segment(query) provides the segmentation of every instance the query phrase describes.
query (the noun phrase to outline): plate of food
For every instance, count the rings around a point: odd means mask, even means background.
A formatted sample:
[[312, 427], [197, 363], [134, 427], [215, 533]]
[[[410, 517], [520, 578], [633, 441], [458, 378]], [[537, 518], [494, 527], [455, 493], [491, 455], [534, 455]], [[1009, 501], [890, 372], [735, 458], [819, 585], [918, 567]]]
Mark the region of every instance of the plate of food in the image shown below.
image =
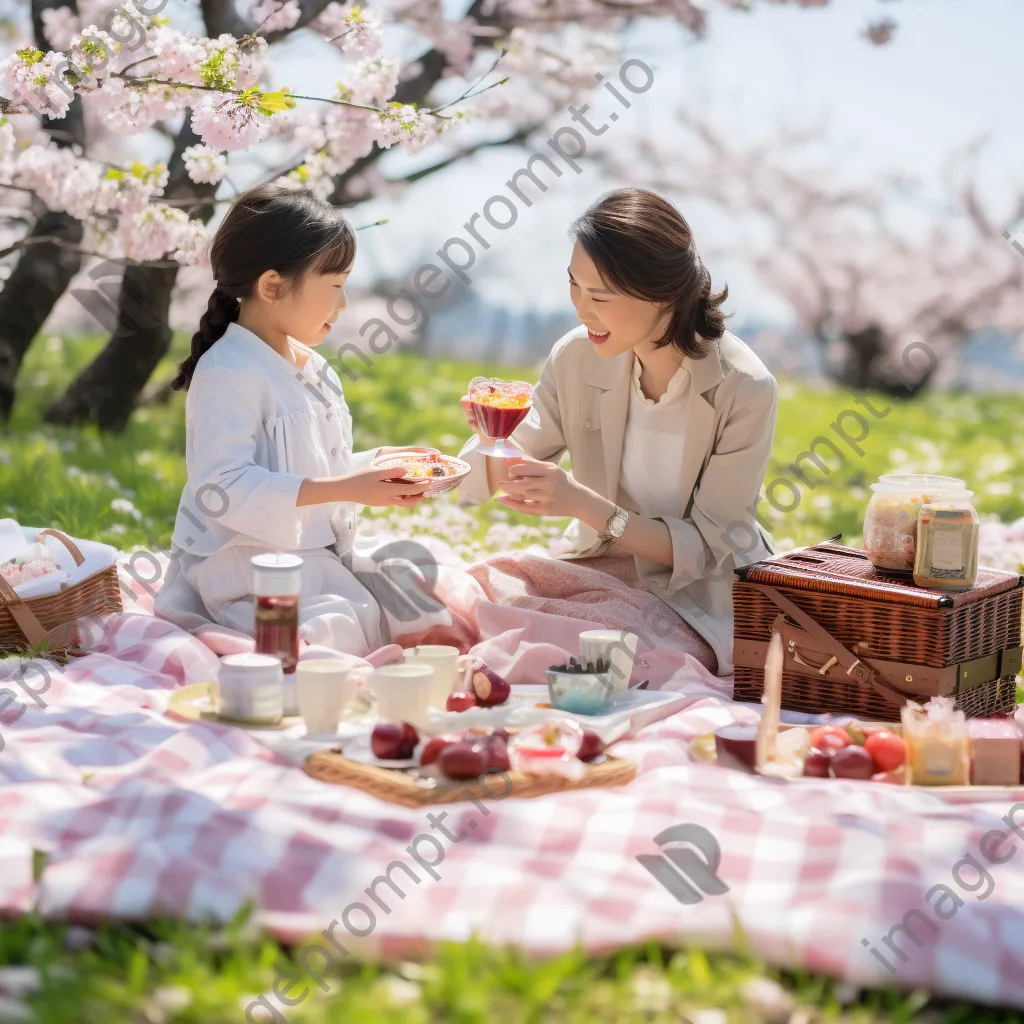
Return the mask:
[[374, 468], [383, 469], [393, 468], [397, 471], [394, 479], [411, 482], [427, 479], [431, 482], [424, 493], [424, 497], [434, 497], [453, 489], [472, 470], [469, 464], [457, 458], [436, 452], [409, 452], [388, 454], [373, 461]]

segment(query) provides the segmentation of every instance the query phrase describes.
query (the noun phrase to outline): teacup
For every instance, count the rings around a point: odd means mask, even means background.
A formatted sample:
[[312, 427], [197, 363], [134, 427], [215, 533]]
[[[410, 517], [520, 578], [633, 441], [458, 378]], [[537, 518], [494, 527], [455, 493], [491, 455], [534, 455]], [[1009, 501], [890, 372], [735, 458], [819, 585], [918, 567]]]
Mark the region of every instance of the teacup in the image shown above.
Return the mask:
[[296, 668], [296, 687], [299, 712], [305, 721], [308, 735], [332, 736], [336, 733], [342, 710], [348, 704], [355, 692], [355, 682], [346, 663], [335, 659], [313, 659], [299, 662]]
[[637, 635], [626, 630], [588, 630], [580, 633], [580, 643], [581, 659], [584, 664], [591, 662], [597, 663], [599, 658], [603, 658], [610, 663], [610, 674], [613, 692], [622, 692], [629, 688], [629, 684], [633, 669], [638, 639]]
[[423, 663], [399, 663], [382, 666], [376, 669], [369, 683], [376, 697], [378, 716], [384, 720], [408, 722], [418, 728], [426, 728], [429, 711], [438, 689], [434, 667]]
[[435, 675], [435, 685], [429, 706], [445, 710], [448, 696], [456, 689], [456, 685], [463, 677], [468, 667], [479, 667], [479, 660], [469, 655], [460, 655], [457, 647], [445, 645], [420, 645], [406, 649], [404, 653], [404, 664], [424, 664], [432, 668]]

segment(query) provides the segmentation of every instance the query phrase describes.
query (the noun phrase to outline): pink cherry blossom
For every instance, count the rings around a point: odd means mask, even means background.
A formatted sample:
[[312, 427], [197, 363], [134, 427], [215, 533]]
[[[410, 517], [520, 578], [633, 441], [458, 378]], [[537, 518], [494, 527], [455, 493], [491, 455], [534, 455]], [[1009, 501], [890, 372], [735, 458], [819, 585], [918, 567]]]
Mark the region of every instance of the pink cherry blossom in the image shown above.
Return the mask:
[[205, 145], [200, 144], [188, 147], [182, 152], [187, 173], [193, 182], [216, 184], [221, 180], [227, 168], [227, 163], [225, 155]]
[[262, 0], [252, 10], [252, 20], [256, 26], [260, 26], [259, 31], [266, 33], [293, 28], [302, 14], [297, 0]]
[[251, 106], [237, 101], [232, 95], [218, 100], [208, 100], [193, 110], [191, 121], [192, 128], [203, 140], [205, 144], [214, 149], [231, 151], [245, 149], [259, 142], [263, 137], [268, 120]]
[[70, 46], [71, 40], [79, 31], [79, 20], [71, 8], [65, 7], [44, 9], [41, 14], [44, 34], [51, 47], [55, 50], [65, 51]]

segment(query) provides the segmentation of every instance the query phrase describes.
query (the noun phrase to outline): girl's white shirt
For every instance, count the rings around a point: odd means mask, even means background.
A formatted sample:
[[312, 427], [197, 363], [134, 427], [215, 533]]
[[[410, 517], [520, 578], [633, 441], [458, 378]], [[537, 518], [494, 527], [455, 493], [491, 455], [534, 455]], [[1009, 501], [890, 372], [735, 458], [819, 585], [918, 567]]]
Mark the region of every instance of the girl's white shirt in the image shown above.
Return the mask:
[[186, 397], [186, 464], [188, 478], [181, 497], [172, 538], [172, 547], [196, 556], [208, 556], [228, 546], [257, 544], [284, 551], [301, 551], [332, 546], [340, 557], [351, 550], [361, 507], [353, 503], [329, 503], [296, 507], [296, 499], [303, 479], [338, 476], [368, 466], [376, 451], [352, 452], [352, 420], [337, 373], [316, 350], [292, 340], [293, 346], [309, 355], [301, 371], [248, 329], [232, 322], [225, 333], [199, 360]]

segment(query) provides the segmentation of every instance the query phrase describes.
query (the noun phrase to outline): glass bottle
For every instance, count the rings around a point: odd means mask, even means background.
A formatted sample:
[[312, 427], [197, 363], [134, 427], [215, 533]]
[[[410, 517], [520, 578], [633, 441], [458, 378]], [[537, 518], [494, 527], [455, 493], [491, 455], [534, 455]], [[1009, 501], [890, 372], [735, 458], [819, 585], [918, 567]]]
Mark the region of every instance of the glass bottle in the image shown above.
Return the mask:
[[284, 675], [283, 714], [290, 715], [298, 713], [294, 675], [299, 655], [298, 621], [302, 560], [300, 556], [278, 553], [252, 556], [251, 560], [254, 576], [254, 600], [256, 653], [280, 656]]

